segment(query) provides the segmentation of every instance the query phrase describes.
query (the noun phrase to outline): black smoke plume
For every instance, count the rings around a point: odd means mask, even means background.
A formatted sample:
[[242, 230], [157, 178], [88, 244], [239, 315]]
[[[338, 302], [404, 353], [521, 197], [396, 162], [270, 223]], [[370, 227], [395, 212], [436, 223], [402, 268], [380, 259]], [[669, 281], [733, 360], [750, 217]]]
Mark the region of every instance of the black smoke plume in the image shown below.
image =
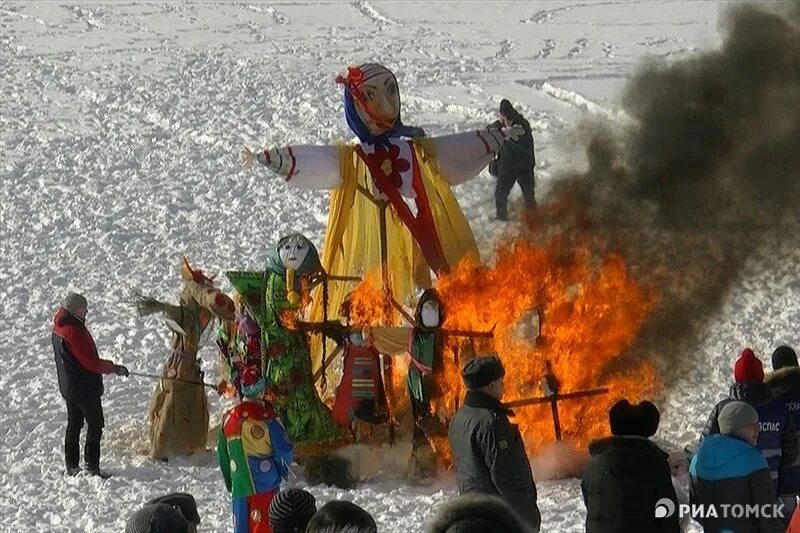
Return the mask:
[[[721, 16], [721, 47], [677, 61], [650, 61], [640, 66], [625, 85], [621, 104], [632, 122], [628, 126], [588, 123], [581, 128], [590, 170], [561, 176], [542, 215], [544, 226], [578, 224], [582, 233], [599, 237], [607, 251], [621, 251], [643, 281], [657, 288], [662, 298], [659, 307], [628, 356], [663, 356], [675, 361], [695, 361], [693, 350], [748, 259], [762, 246], [778, 247], [788, 239], [800, 244], [795, 205], [799, 203], [800, 181], [800, 2], [767, 5], [734, 4]], [[672, 365], [674, 378], [682, 365]]]

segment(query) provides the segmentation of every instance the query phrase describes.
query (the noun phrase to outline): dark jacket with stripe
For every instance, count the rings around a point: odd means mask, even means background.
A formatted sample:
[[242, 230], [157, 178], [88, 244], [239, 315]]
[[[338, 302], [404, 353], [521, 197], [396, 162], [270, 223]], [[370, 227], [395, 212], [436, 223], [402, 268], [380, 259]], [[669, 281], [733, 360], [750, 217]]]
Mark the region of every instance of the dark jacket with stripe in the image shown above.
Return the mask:
[[732, 513], [725, 517], [722, 506], [737, 504], [745, 506], [749, 505], [768, 506], [775, 504], [777, 498], [766, 461], [757, 448], [740, 439], [720, 434], [716, 434], [704, 439], [691, 462], [689, 470], [692, 482], [690, 500], [693, 505], [714, 506], [718, 516], [698, 519], [706, 533], [721, 533], [727, 531], [739, 533], [782, 533], [784, 529], [780, 518], [763, 516], [759, 518], [733, 518]]
[[[800, 367], [786, 367], [765, 376], [765, 383], [769, 385], [775, 397], [785, 403], [791, 417], [796, 436], [800, 441]], [[779, 476], [778, 495], [793, 495], [800, 494], [800, 453], [792, 462], [787, 456], [782, 461]]]
[[774, 398], [770, 387], [763, 383], [750, 383], [738, 384], [732, 385], [729, 393], [729, 397], [721, 401], [714, 407], [701, 437], [701, 444], [704, 437], [720, 432], [718, 417], [721, 410], [728, 402], [736, 400], [746, 402], [756, 409], [759, 419], [759, 432], [757, 446], [770, 467], [770, 474], [777, 492], [778, 488], [779, 473], [783, 464], [792, 464], [798, 456], [798, 446], [797, 435], [787, 407], [784, 401]]
[[658, 500], [665, 498], [677, 502], [667, 459], [669, 455], [648, 439], [634, 436], [614, 436], [593, 442], [588, 448], [592, 457], [584, 471], [581, 483], [584, 502], [587, 508], [586, 533], [618, 533], [629, 532], [680, 533], [680, 527], [677, 513], [670, 517], [655, 519], [654, 512]]
[[483, 393], [471, 391], [466, 394], [464, 402], [450, 423], [448, 436], [455, 464], [456, 475], [460, 494], [477, 493], [499, 496], [519, 515], [537, 530], [540, 525], [540, 514], [537, 505], [537, 495], [530, 465], [519, 430], [516, 425], [511, 424], [508, 417], [512, 413], [497, 400]]
[[104, 391], [102, 378], [102, 374], [108, 374], [114, 372], [114, 366], [112, 362], [99, 358], [95, 343], [84, 322], [72, 315], [62, 308], [55, 315], [51, 339], [53, 346], [60, 392], [65, 399], [74, 402], [79, 403], [91, 398], [102, 396]]

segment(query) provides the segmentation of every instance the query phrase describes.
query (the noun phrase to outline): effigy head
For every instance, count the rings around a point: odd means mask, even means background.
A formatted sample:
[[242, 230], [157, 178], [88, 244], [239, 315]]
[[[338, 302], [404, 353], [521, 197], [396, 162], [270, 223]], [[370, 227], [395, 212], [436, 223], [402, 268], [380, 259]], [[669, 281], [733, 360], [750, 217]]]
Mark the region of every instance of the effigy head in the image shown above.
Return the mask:
[[415, 318], [418, 325], [425, 329], [434, 329], [439, 327], [444, 321], [444, 312], [442, 302], [436, 290], [434, 289], [427, 289], [421, 296], [417, 305]]
[[199, 269], [193, 269], [188, 262], [187, 258], [183, 256], [181, 264], [180, 271], [182, 278], [186, 281], [193, 281], [201, 285], [210, 287], [214, 287], [214, 277], [208, 277]]
[[380, 139], [398, 136], [414, 137], [423, 136], [424, 132], [418, 128], [403, 126], [401, 119], [401, 105], [397, 80], [393, 72], [383, 65], [372, 63], [367, 63], [354, 67], [349, 67], [346, 75], [337, 77], [336, 82], [345, 86], [344, 95], [345, 115], [349, 128], [364, 142], [373, 142]]
[[268, 269], [280, 274], [291, 271], [301, 275], [312, 274], [323, 271], [317, 250], [311, 241], [301, 234], [295, 233], [285, 236], [280, 239], [276, 248], [271, 254], [268, 261]]

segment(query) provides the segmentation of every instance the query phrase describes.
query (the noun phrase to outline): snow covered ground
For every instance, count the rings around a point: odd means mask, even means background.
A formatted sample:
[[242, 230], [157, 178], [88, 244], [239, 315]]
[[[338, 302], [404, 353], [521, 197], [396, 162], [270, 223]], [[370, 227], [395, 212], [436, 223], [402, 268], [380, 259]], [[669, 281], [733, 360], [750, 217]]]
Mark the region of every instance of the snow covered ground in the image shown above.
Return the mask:
[[[130, 288], [170, 300], [177, 298], [179, 258], [184, 255], [207, 272], [260, 267], [271, 244], [288, 231], [302, 231], [320, 245], [327, 216], [327, 194], [293, 192], [264, 172], [242, 172], [237, 157], [242, 144], [327, 143], [350, 136], [342, 116], [341, 92], [332, 79], [348, 65], [368, 60], [384, 62], [398, 74], [405, 122], [437, 134], [481, 127], [493, 120], [500, 97], [511, 98], [532, 123], [537, 144], [539, 194], [545, 194], [553, 170], [575, 163], [558, 149], [571, 127], [586, 113], [622, 121], [617, 96], [627, 74], [645, 57], [679, 58], [717, 44], [716, 23], [720, 5], [710, 2], [353, 2], [133, 3], [0, 2], [0, 145], [2, 149], [0, 205], [0, 354], [4, 370], [0, 376], [0, 529], [7, 531], [122, 531], [126, 517], [149, 497], [173, 490], [189, 491], [198, 499], [205, 532], [230, 530], [228, 499], [212, 453], [155, 465], [137, 452], [146, 442], [145, 412], [153, 383], [138, 379], [106, 378], [103, 465], [116, 475], [108, 481], [62, 477], [65, 410], [57, 389], [49, 331], [52, 314], [67, 290], [78, 290], [90, 298], [89, 326], [103, 355], [140, 372], [157, 373], [166, 353], [167, 332], [159, 321], [138, 319], [127, 301]], [[712, 404], [726, 389], [732, 356], [746, 343], [765, 353], [781, 342], [796, 342], [798, 284], [796, 270], [799, 246], [778, 234], [767, 236], [689, 356], [697, 363], [665, 394], [662, 437], [680, 443], [694, 438]], [[348, 493], [322, 487], [310, 487], [321, 503], [334, 498], [352, 499], [374, 514], [382, 531], [418, 532], [455, 490], [452, 478], [428, 487], [410, 487], [397, 479], [370, 483]], [[538, 490], [545, 531], [582, 531], [584, 516], [578, 481], [541, 483]], [[493, 220], [492, 179], [486, 174], [455, 191], [485, 251], [504, 228]], [[223, 406], [212, 397], [212, 410], [218, 414]]]

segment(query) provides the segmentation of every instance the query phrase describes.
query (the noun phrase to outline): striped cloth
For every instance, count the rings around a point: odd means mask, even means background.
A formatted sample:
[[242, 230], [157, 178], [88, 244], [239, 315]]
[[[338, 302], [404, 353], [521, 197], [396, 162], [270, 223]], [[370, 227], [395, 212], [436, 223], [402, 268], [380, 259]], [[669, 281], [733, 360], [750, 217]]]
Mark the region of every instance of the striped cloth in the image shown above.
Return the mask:
[[269, 518], [273, 533], [304, 533], [311, 518], [316, 512], [316, 501], [313, 495], [305, 490], [294, 488], [282, 491], [275, 496], [269, 508]]
[[126, 524], [125, 533], [190, 533], [190, 524], [177, 509], [172, 506], [165, 503], [158, 503], [146, 505], [131, 516]]

